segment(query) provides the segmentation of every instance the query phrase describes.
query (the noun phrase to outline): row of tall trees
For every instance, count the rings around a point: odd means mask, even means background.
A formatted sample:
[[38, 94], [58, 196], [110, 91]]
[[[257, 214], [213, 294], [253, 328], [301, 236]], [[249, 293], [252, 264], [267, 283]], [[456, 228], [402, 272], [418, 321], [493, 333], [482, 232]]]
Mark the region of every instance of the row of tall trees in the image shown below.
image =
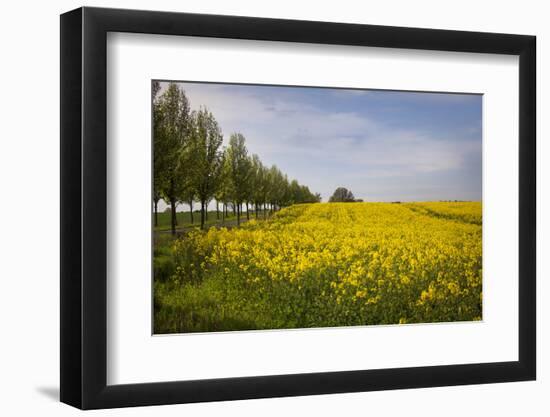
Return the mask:
[[171, 216], [171, 232], [175, 234], [177, 224], [176, 209], [179, 204], [188, 204], [193, 222], [193, 206], [196, 201], [200, 204], [200, 225], [203, 230], [208, 214], [208, 206], [214, 199], [216, 203], [216, 215], [224, 221], [229, 209], [233, 210], [239, 225], [245, 206], [247, 219], [253, 211], [257, 217], [289, 205], [308, 202], [320, 202], [320, 195], [312, 193], [307, 186], [299, 184], [295, 179], [291, 181], [274, 165], [270, 167], [265, 166], [257, 155], [250, 155], [247, 149], [244, 136], [238, 132], [230, 135], [228, 146], [223, 148], [223, 137], [221, 129], [213, 114], [205, 107], [192, 112], [187, 96], [177, 83], [169, 83], [162, 93], [159, 82], [152, 82], [154, 158], [153, 203], [155, 222], [158, 226], [158, 205], [161, 198], [169, 205]]

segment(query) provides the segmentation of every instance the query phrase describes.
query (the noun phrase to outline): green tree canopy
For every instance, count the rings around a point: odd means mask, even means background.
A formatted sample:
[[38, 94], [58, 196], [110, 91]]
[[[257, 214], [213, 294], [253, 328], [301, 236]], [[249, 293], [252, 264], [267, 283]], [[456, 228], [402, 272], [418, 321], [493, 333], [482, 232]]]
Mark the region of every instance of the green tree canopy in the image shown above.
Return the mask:
[[352, 192], [346, 188], [344, 187], [338, 187], [334, 192], [332, 196], [330, 197], [329, 202], [354, 202], [355, 198]]
[[187, 166], [190, 173], [190, 182], [197, 198], [201, 204], [201, 229], [204, 228], [205, 218], [205, 212], [209, 203], [215, 195], [216, 191], [221, 183], [221, 177], [223, 166], [223, 154], [220, 149], [223, 141], [223, 137], [219, 126], [212, 113], [205, 108], [202, 108], [198, 111], [192, 113], [192, 126], [188, 144], [185, 150], [188, 162]]
[[240, 223], [240, 205], [246, 200], [248, 192], [249, 178], [251, 174], [251, 167], [247, 149], [245, 143], [245, 137], [239, 133], [234, 133], [230, 136], [229, 145], [227, 152], [227, 158], [229, 166], [229, 175], [232, 183], [233, 197], [237, 206], [237, 219], [239, 225]]
[[185, 165], [185, 147], [190, 129], [190, 108], [188, 100], [184, 92], [177, 83], [170, 83], [164, 92], [153, 101], [154, 158], [154, 178], [153, 182], [154, 194], [162, 197], [171, 207], [171, 230], [175, 235], [176, 219], [176, 206], [186, 184], [184, 165]]

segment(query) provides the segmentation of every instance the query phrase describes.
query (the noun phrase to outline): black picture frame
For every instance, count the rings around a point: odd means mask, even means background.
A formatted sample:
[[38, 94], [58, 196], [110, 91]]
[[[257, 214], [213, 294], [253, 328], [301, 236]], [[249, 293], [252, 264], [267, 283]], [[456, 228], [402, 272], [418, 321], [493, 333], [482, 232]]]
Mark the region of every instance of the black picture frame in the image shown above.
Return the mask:
[[[536, 115], [536, 38], [531, 36], [364, 25], [226, 16], [95, 8], [84, 7], [61, 15], [61, 307], [61, 401], [82, 409], [89, 409], [289, 396], [533, 380], [536, 376]], [[107, 206], [107, 180], [106, 42], [108, 32], [120, 32], [345, 45], [517, 55], [519, 59], [519, 315], [519, 361], [505, 362], [281, 375], [119, 385], [107, 386], [107, 287], [106, 282]]]

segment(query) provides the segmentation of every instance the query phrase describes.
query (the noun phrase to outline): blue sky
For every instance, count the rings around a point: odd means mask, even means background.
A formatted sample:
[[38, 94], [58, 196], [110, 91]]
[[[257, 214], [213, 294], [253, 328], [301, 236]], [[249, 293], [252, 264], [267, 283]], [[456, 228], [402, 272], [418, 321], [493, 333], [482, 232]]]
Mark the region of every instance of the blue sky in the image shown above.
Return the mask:
[[326, 202], [336, 187], [343, 186], [351, 190], [356, 197], [369, 201], [395, 201], [482, 200], [482, 95], [426, 93], [319, 88], [191, 83], [180, 83], [190, 101], [193, 110], [205, 105], [214, 115], [222, 128], [225, 144], [233, 131], [245, 135], [249, 152], [258, 154], [265, 165], [275, 164], [289, 177], [309, 186], [311, 191], [320, 193]]

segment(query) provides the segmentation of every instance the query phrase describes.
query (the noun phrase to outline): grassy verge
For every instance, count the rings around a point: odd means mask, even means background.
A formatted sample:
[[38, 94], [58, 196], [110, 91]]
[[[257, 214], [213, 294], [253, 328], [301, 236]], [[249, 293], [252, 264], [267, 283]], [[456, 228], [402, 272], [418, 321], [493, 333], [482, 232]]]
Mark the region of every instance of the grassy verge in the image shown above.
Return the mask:
[[[178, 212], [176, 216], [177, 222], [177, 229], [196, 227], [200, 227], [200, 211], [198, 211], [193, 213], [193, 220], [190, 212]], [[206, 226], [212, 226], [217, 225], [221, 226], [225, 223], [232, 224], [237, 221], [237, 216], [230, 211], [224, 220], [221, 211], [219, 214], [215, 211], [209, 211], [205, 222]], [[167, 231], [171, 229], [171, 216], [169, 212], [158, 213], [158, 225], [154, 227], [154, 231]], [[251, 211], [250, 214], [250, 219], [255, 218], [255, 213]], [[247, 219], [246, 212], [241, 215], [241, 219]], [[263, 212], [258, 212], [258, 216], [263, 217]]]

